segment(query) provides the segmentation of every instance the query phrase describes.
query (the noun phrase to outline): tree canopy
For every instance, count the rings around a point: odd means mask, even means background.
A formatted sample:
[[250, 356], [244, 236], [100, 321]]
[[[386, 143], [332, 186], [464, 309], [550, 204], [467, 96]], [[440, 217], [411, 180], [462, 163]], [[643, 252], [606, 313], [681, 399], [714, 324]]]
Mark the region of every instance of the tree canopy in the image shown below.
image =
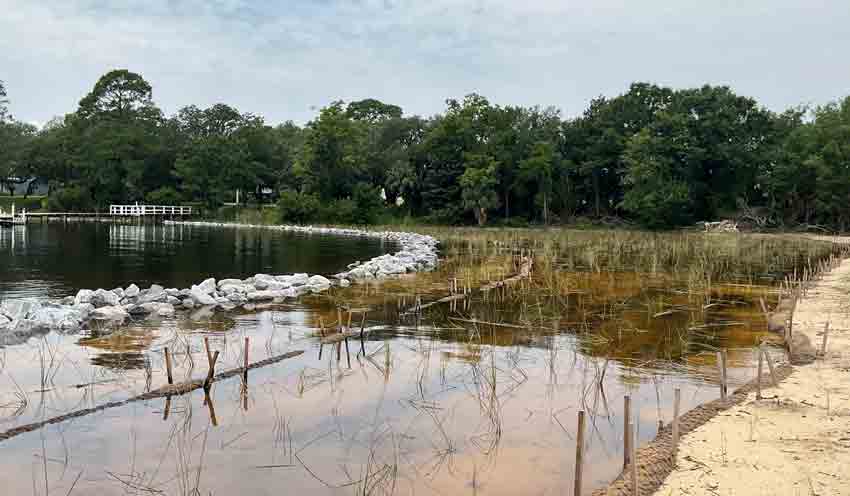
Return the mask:
[[139, 74], [123, 69], [105, 73], [81, 99], [76, 112], [54, 119], [40, 130], [10, 117], [5, 87], [0, 80], [0, 182], [36, 178], [49, 182], [51, 206], [66, 209], [101, 209], [118, 202], [195, 203], [211, 210], [236, 200], [276, 204], [283, 220], [368, 223], [409, 216], [432, 222], [492, 224], [567, 223], [579, 218], [621, 217], [652, 228], [666, 228], [735, 216], [751, 219], [761, 227], [812, 224], [843, 230], [850, 229], [850, 98], [813, 109], [797, 108], [776, 114], [723, 85], [678, 89], [637, 82], [619, 96], [595, 98], [581, 115], [565, 119], [555, 108], [500, 106], [477, 94], [447, 100], [444, 112], [429, 118], [406, 115], [400, 106], [370, 98], [349, 102], [330, 102], [304, 127], [290, 122], [272, 126], [259, 117], [220, 102], [204, 109], [190, 104], [168, 117], [155, 104], [153, 86]]

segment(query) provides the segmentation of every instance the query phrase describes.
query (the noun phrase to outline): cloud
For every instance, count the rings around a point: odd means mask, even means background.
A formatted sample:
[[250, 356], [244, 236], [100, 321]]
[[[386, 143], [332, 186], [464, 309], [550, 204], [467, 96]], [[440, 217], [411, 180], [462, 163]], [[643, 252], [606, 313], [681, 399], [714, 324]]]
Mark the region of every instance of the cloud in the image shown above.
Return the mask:
[[244, 111], [265, 115], [269, 122], [310, 120], [317, 108], [333, 100], [374, 97], [403, 106], [407, 112], [429, 115], [443, 110], [445, 99], [476, 91], [501, 104], [555, 105], [571, 116], [581, 112], [595, 95], [616, 95], [637, 79], [678, 86], [725, 83], [777, 110], [803, 103], [825, 103], [847, 92], [850, 66], [839, 61], [850, 48], [850, 5], [844, 0], [667, 1], [563, 0], [360, 0], [260, 1], [236, 0], [126, 0], [122, 2], [103, 0], [0, 0], [0, 79], [5, 79], [16, 117], [39, 122], [72, 110], [101, 74], [117, 66], [140, 72], [154, 87], [156, 101], [168, 114], [187, 104], [229, 103]]

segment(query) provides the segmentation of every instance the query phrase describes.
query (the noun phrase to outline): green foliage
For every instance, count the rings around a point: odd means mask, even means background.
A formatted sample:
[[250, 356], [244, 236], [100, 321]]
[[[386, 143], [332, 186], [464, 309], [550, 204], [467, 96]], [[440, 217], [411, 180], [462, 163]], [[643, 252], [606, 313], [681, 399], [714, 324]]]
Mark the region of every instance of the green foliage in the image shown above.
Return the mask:
[[488, 210], [499, 207], [499, 198], [496, 190], [498, 183], [496, 172], [497, 164], [493, 158], [487, 155], [467, 154], [466, 159], [467, 168], [460, 180], [460, 185], [462, 189], [463, 204], [465, 208], [473, 212], [479, 226], [487, 224]]
[[53, 191], [48, 198], [48, 210], [54, 212], [84, 212], [93, 210], [90, 193], [79, 186], [69, 186]]
[[288, 189], [281, 193], [277, 205], [281, 221], [299, 224], [306, 224], [317, 221], [320, 217], [321, 203], [316, 195], [298, 192]]
[[145, 195], [145, 201], [150, 204], [157, 205], [180, 205], [183, 199], [181, 194], [175, 189], [169, 186], [165, 186], [156, 190], [149, 192]]
[[384, 204], [381, 195], [381, 188], [364, 183], [360, 183], [355, 186], [352, 198], [355, 205], [354, 218], [352, 224], [362, 225], [375, 223], [384, 209]]
[[207, 212], [217, 212], [239, 192], [240, 203], [277, 203], [277, 208], [258, 210], [264, 216], [278, 214], [283, 221], [364, 224], [405, 219], [448, 224], [508, 224], [586, 220], [592, 223], [609, 216], [624, 216], [652, 228], [669, 228], [741, 213], [761, 226], [811, 224], [850, 230], [850, 100], [816, 108], [808, 120], [805, 108], [774, 114], [723, 85], [678, 90], [637, 82], [621, 95], [594, 99], [580, 117], [565, 119], [553, 108], [499, 106], [476, 94], [447, 100], [445, 111], [429, 119], [405, 116], [400, 107], [373, 99], [328, 104], [304, 127], [289, 122], [276, 126], [265, 125], [263, 119], [220, 102], [206, 109], [190, 105], [166, 119], [155, 105], [152, 86], [140, 75], [124, 69], [107, 72], [80, 101], [76, 112], [55, 119], [39, 130], [9, 117], [5, 88], [0, 81], [0, 183], [21, 182], [37, 176], [51, 185], [51, 209], [104, 209], [111, 203], [143, 202], [195, 204]]
[[624, 179], [627, 189], [622, 202], [622, 207], [645, 225], [654, 228], [664, 228], [693, 222], [693, 204], [688, 184], [682, 179], [682, 166], [670, 157], [675, 155], [675, 150], [664, 150], [665, 146], [673, 142], [655, 137], [646, 129], [631, 138], [626, 148], [625, 157], [627, 172]]
[[43, 209], [46, 198], [38, 196], [30, 196], [25, 198], [19, 195], [17, 196], [0, 196], [0, 209], [7, 213], [11, 210], [13, 204], [18, 212], [23, 209], [32, 212]]

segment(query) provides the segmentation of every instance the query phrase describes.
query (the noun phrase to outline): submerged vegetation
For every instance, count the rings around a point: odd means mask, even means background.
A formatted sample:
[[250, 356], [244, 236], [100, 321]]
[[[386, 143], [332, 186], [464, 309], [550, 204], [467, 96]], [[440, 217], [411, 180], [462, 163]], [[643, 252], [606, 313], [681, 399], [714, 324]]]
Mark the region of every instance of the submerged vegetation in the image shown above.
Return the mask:
[[515, 225], [573, 223], [581, 219], [607, 221], [614, 217], [657, 229], [733, 216], [759, 229], [801, 226], [846, 231], [850, 226], [848, 156], [847, 148], [850, 99], [812, 109], [792, 109], [778, 114], [722, 85], [680, 89], [635, 82], [620, 96], [595, 98], [580, 116], [566, 118], [553, 108], [502, 106], [476, 94], [446, 101], [446, 111], [433, 117], [407, 116], [400, 107], [372, 99], [330, 103], [303, 127], [291, 122], [271, 126], [261, 118], [222, 103], [203, 109], [190, 104], [168, 117], [155, 105], [152, 85], [137, 73], [119, 69], [105, 74], [80, 101], [77, 110], [38, 129], [7, 116], [5, 99], [0, 96], [0, 179], [6, 186], [36, 178], [49, 185], [48, 208], [61, 211], [103, 209], [111, 203], [145, 202], [159, 204], [192, 203], [212, 214], [226, 202], [277, 205], [277, 221], [371, 224], [408, 219], [437, 224]]
[[[187, 318], [144, 321], [119, 330], [97, 329], [82, 337], [50, 333], [0, 353], [0, 469], [11, 475], [9, 490], [68, 493], [162, 493], [188, 495], [268, 491], [282, 486], [299, 492], [338, 494], [448, 493], [515, 494], [565, 491], [571, 485], [577, 409], [588, 414], [586, 488], [602, 487], [622, 469], [622, 395], [632, 395], [638, 441], [647, 441], [670, 419], [673, 388], [683, 387], [685, 410], [717, 397], [715, 351], [729, 350], [731, 385], [744, 384], [752, 375], [752, 350], [763, 343], [779, 343], [769, 331], [758, 300], [775, 307], [780, 296], [845, 249], [828, 241], [789, 235], [674, 233], [599, 230], [459, 229], [424, 227], [418, 230], [441, 239], [441, 264], [432, 272], [354, 285], [294, 301], [270, 303], [230, 313], [195, 312]], [[165, 348], [169, 349], [176, 383], [205, 378], [211, 353], [220, 353], [216, 369], [227, 371], [304, 351], [293, 358], [216, 382], [209, 390], [159, 397], [166, 382]], [[348, 341], [327, 335], [340, 327], [350, 328]], [[245, 244], [265, 232], [258, 230], [227, 246]], [[30, 424], [42, 426], [33, 432], [14, 430]], [[60, 421], [51, 419], [70, 412], [84, 412]], [[145, 401], [123, 402], [150, 392]], [[95, 408], [112, 404], [107, 415]]]

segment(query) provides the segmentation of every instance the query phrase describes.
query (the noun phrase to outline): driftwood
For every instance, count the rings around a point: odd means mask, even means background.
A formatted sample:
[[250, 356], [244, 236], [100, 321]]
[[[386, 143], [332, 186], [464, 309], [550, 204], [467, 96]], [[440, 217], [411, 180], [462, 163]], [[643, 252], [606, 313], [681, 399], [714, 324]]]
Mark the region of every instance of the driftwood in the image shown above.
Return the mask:
[[[75, 411], [38, 422], [19, 426], [0, 433], [0, 442], [22, 434], [36, 430], [50, 424], [56, 424], [72, 419], [92, 414], [107, 409], [123, 406], [134, 402], [164, 397], [169, 398], [174, 395], [182, 395], [204, 387], [206, 380], [192, 380], [182, 383], [172, 384], [123, 400], [110, 402], [90, 408]], [[239, 367], [215, 374], [209, 381], [211, 383], [216, 382], [242, 374], [248, 369], [258, 368], [273, 364], [303, 354], [303, 350], [296, 350], [250, 364], [247, 368]]]
[[[485, 292], [513, 284], [522, 280], [530, 277], [533, 269], [533, 258], [529, 256], [522, 256], [518, 273], [505, 279], [484, 285], [479, 288], [479, 292]], [[467, 298], [468, 294], [453, 294], [425, 304], [418, 303], [402, 312], [402, 314], [410, 314], [419, 313], [423, 310], [433, 306], [454, 301], [463, 300]]]

